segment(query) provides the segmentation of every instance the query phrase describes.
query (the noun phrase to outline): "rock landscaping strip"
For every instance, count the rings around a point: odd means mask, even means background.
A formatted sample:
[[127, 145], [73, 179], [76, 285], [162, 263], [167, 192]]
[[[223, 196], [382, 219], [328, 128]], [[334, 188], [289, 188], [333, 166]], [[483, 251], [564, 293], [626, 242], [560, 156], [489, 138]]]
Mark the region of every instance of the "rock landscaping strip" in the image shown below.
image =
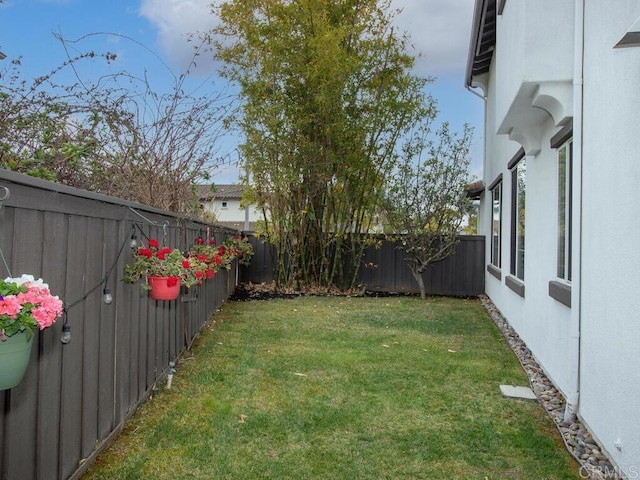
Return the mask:
[[618, 480], [623, 478], [607, 456], [584, 425], [577, 418], [574, 422], [567, 424], [564, 420], [565, 399], [560, 392], [545, 374], [534, 358], [531, 352], [488, 297], [480, 294], [479, 299], [517, 357], [529, 378], [531, 389], [535, 394], [539, 402], [554, 422], [562, 435], [563, 440], [569, 452], [580, 464], [580, 478], [590, 478], [595, 480], [608, 479]]

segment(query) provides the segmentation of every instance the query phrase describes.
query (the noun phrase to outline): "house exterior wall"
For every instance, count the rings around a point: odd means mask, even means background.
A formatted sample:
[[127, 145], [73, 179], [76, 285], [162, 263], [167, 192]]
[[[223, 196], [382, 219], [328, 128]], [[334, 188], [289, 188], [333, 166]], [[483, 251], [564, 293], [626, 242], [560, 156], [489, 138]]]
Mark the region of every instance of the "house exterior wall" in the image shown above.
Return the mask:
[[[212, 201], [203, 202], [203, 209], [207, 212], [213, 213], [216, 217], [216, 220], [222, 222], [228, 221], [241, 222], [245, 221], [246, 211], [242, 205], [240, 199], [215, 199]], [[263, 219], [261, 212], [253, 206], [249, 206], [249, 222], [255, 222]], [[223, 206], [223, 202], [226, 202], [226, 206]]]
[[584, 92], [584, 131], [582, 273], [582, 308], [581, 415], [621, 467], [625, 468], [631, 478], [640, 478], [640, 297], [638, 293], [640, 262], [640, 224], [637, 218], [638, 183], [640, 179], [640, 130], [637, 116], [640, 111], [640, 47], [613, 49], [632, 23], [640, 17], [640, 3], [635, 0], [616, 0], [616, 2], [586, 2], [585, 21]]
[[[567, 396], [571, 390], [570, 353], [568, 346], [571, 324], [571, 309], [548, 296], [548, 282], [555, 279], [556, 272], [557, 210], [556, 196], [548, 192], [555, 192], [557, 183], [556, 151], [549, 147], [550, 138], [559, 130], [550, 114], [538, 108], [520, 105], [525, 101], [517, 97], [524, 85], [535, 79], [541, 82], [555, 81], [552, 70], [557, 66], [544, 62], [549, 56], [548, 45], [544, 42], [537, 47], [531, 37], [542, 13], [557, 12], [562, 18], [564, 37], [574, 37], [571, 30], [567, 36], [567, 22], [572, 24], [572, 16], [567, 17], [567, 2], [512, 2], [507, 2], [502, 15], [497, 18], [496, 47], [487, 85], [487, 109], [485, 131], [486, 145], [485, 184], [490, 185], [501, 173], [502, 177], [502, 192], [501, 279], [487, 273], [486, 285], [487, 293], [532, 351], [549, 376]], [[523, 145], [510, 139], [510, 135], [497, 133], [503, 128], [525, 128], [533, 123], [540, 131], [539, 153], [525, 156], [527, 170], [526, 193], [525, 268], [525, 296], [521, 297], [505, 285], [507, 277], [514, 278], [510, 273], [511, 243], [511, 198], [513, 187], [508, 163]], [[554, 62], [568, 64], [561, 69], [561, 79], [566, 79], [573, 64], [571, 48], [563, 47], [562, 52], [555, 51]], [[490, 235], [491, 213], [490, 196], [485, 194], [483, 205], [483, 232]], [[539, 32], [549, 35], [556, 27], [547, 23]]]
[[[640, 4], [635, 0], [617, 0], [613, 2], [583, 2], [572, 0], [508, 0], [496, 23], [496, 44], [489, 72], [473, 82], [483, 88], [486, 97], [484, 182], [488, 187], [502, 174], [502, 211], [501, 266], [496, 275], [486, 270], [486, 293], [526, 343], [542, 367], [570, 402], [577, 402], [578, 414], [617, 465], [631, 478], [640, 478], [640, 298], [637, 291], [640, 262], [640, 223], [636, 219], [636, 198], [640, 183], [639, 130], [636, 112], [640, 111], [640, 47], [616, 49], [612, 48], [640, 16]], [[574, 160], [573, 197], [573, 257], [570, 307], [550, 296], [548, 282], [557, 281], [557, 150], [550, 147], [550, 140], [569, 121], [573, 121], [575, 141], [583, 140], [581, 145], [574, 145]], [[511, 222], [511, 194], [513, 187], [508, 164], [521, 147], [526, 151], [525, 275], [523, 296], [510, 289]], [[486, 257], [490, 263], [492, 218], [491, 191], [485, 191], [481, 199], [479, 233], [487, 236]], [[580, 94], [580, 77], [573, 78], [581, 57], [584, 63], [583, 98]], [[579, 13], [584, 4], [584, 56], [580, 57], [581, 42]]]

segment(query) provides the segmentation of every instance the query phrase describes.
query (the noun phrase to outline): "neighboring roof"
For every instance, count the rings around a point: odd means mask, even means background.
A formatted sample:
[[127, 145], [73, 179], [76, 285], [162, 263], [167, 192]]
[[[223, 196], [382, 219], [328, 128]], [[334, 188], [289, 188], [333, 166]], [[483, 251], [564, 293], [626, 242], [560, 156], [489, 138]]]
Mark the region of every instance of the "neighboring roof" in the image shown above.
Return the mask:
[[473, 85], [473, 78], [488, 72], [495, 46], [496, 40], [496, 0], [476, 0], [472, 28], [465, 81], [465, 86], [469, 87]]
[[199, 201], [209, 201], [213, 199], [241, 199], [244, 191], [244, 186], [237, 184], [225, 184], [221, 185], [215, 185], [215, 189], [213, 192], [210, 185], [197, 185], [196, 187]]
[[4, 53], [0, 52], [0, 60], [4, 60], [6, 57], [6, 55]]
[[484, 184], [482, 180], [478, 180], [467, 185], [466, 192], [468, 197], [475, 200], [479, 199], [481, 194], [484, 190]]

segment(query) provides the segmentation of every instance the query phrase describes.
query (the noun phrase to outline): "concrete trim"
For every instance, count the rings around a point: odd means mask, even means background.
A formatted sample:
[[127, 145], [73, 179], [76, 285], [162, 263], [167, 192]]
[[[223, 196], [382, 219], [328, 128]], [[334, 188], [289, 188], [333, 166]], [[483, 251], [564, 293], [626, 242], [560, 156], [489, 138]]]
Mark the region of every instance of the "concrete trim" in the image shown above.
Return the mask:
[[548, 290], [549, 296], [568, 307], [571, 307], [571, 285], [562, 282], [556, 281], [549, 281]]
[[525, 295], [525, 285], [519, 280], [512, 276], [505, 276], [505, 285], [514, 292], [523, 298]]

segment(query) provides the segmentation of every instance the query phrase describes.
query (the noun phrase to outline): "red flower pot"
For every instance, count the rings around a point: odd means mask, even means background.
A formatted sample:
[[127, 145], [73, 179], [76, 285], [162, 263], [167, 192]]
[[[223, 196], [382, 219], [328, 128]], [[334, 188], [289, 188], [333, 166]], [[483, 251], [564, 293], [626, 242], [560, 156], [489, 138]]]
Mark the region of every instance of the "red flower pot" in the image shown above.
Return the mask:
[[179, 296], [181, 279], [177, 277], [153, 277], [151, 276], [147, 278], [148, 283], [151, 288], [150, 293], [150, 298], [157, 300], [174, 300]]

